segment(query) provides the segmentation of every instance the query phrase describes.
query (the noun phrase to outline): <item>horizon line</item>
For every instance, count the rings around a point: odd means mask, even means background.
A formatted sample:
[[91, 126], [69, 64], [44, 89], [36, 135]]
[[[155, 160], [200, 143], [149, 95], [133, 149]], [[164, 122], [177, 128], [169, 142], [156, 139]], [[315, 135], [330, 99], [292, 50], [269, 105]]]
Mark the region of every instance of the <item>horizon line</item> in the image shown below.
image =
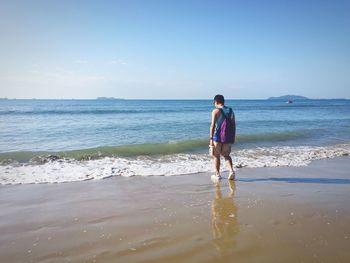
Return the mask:
[[[115, 101], [122, 100], [213, 100], [213, 98], [151, 98], [121, 98], [107, 97], [103, 98], [105, 97], [89, 98], [14, 98], [0, 97], [0, 101], [8, 100], [111, 100], [109, 101], [117, 100]], [[283, 98], [279, 99], [278, 98], [274, 99], [268, 99], [271, 98], [276, 98], [274, 97], [270, 97], [266, 98], [225, 98], [225, 100], [284, 100]], [[307, 98], [303, 99], [295, 99], [295, 101], [304, 100], [350, 100], [350, 98]]]

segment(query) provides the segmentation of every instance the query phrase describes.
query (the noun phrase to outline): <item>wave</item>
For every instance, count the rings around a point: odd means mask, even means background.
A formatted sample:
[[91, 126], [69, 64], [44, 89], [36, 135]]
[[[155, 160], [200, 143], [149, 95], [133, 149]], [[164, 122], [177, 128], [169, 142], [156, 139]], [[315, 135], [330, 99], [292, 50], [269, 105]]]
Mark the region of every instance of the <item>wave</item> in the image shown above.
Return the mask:
[[278, 132], [262, 133], [258, 134], [240, 135], [237, 136], [237, 142], [240, 143], [248, 143], [269, 142], [273, 142], [286, 141], [295, 139], [306, 138], [310, 136], [310, 130], [295, 130], [297, 131]]
[[[0, 184], [48, 183], [53, 183], [102, 179], [113, 176], [168, 176], [198, 173], [211, 171], [212, 167], [212, 159], [206, 154], [174, 154], [157, 158], [153, 158], [149, 156], [141, 156], [137, 158], [115, 157], [105, 157], [100, 159], [90, 160], [60, 159], [54, 159], [42, 164], [9, 164], [0, 166]], [[250, 167], [249, 168], [267, 167], [290, 166], [303, 166], [308, 165], [311, 161], [326, 158], [331, 158], [350, 155], [350, 144], [342, 144], [324, 147], [309, 146], [289, 147], [264, 147], [236, 150], [232, 154], [233, 162], [236, 168]]]
[[[107, 157], [132, 157], [143, 156], [166, 155], [181, 153], [190, 153], [204, 151], [208, 145], [208, 139], [194, 139], [192, 140], [175, 141], [171, 142], [148, 144], [137, 144], [114, 146], [105, 146], [93, 148], [64, 151], [28, 151], [8, 152], [0, 153], [0, 164], [5, 164], [14, 161], [23, 162], [42, 163], [53, 160], [65, 158], [80, 160], [86, 160], [97, 159]], [[304, 131], [296, 131], [294, 132], [268, 133], [245, 135], [238, 135], [236, 139], [236, 144], [267, 142], [273, 142], [286, 141], [304, 137], [308, 134]]]
[[84, 160], [99, 159], [105, 157], [128, 157], [150, 155], [148, 156], [157, 155], [163, 155], [187, 152], [200, 149], [207, 146], [207, 140], [185, 140], [187, 141], [170, 142], [166, 143], [144, 144], [137, 144], [114, 146], [106, 146], [87, 149], [81, 149], [75, 150], [54, 152], [44, 151], [28, 151], [12, 152], [0, 153], [0, 163], [8, 162], [12, 160], [20, 162], [27, 162], [42, 163], [48, 161], [65, 158], [80, 160]]

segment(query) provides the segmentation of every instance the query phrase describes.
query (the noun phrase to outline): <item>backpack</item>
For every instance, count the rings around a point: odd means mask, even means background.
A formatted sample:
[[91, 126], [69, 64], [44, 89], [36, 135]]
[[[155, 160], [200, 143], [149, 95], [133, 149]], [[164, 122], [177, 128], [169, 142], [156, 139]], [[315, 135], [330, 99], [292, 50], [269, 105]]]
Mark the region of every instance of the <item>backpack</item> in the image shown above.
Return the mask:
[[[221, 108], [220, 107], [220, 111], [224, 118], [218, 131], [218, 141], [222, 143], [227, 144], [229, 143], [232, 144], [235, 142], [236, 128], [234, 113], [230, 107], [229, 113], [227, 116]], [[233, 117], [231, 120], [231, 116], [233, 113]]]

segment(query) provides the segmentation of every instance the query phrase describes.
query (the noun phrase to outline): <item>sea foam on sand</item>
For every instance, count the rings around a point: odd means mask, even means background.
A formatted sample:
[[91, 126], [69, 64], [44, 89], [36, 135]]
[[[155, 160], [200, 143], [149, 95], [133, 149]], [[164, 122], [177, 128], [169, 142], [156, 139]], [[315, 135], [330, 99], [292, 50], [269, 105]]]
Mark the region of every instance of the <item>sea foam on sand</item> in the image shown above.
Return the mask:
[[[203, 154], [177, 154], [158, 157], [146, 157], [130, 158], [108, 157], [92, 160], [88, 160], [80, 161], [72, 159], [62, 159], [54, 160], [41, 164], [9, 164], [0, 166], [0, 184], [48, 183], [53, 183], [88, 180], [96, 180], [114, 176], [166, 176], [190, 174], [204, 172], [208, 172], [212, 170], [212, 161], [209, 155]], [[231, 153], [235, 167], [241, 168], [246, 167], [250, 168], [288, 166], [303, 166], [308, 165], [311, 161], [326, 158], [331, 158], [350, 155], [350, 144], [341, 144], [337, 145], [320, 147], [315, 146], [281, 147], [262, 147], [240, 150], [236, 150]]]

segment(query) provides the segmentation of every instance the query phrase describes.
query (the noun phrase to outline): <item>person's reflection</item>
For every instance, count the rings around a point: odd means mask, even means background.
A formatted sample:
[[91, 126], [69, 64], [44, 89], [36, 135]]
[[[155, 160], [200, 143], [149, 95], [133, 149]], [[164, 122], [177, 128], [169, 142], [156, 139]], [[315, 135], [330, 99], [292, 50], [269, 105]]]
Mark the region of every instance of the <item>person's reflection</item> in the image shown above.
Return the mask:
[[212, 204], [212, 222], [213, 238], [213, 242], [217, 250], [222, 254], [228, 254], [232, 252], [236, 244], [235, 236], [238, 232], [237, 213], [237, 208], [234, 202], [235, 181], [229, 181], [230, 192], [227, 197], [223, 197], [220, 187], [220, 182], [216, 182], [215, 197]]

